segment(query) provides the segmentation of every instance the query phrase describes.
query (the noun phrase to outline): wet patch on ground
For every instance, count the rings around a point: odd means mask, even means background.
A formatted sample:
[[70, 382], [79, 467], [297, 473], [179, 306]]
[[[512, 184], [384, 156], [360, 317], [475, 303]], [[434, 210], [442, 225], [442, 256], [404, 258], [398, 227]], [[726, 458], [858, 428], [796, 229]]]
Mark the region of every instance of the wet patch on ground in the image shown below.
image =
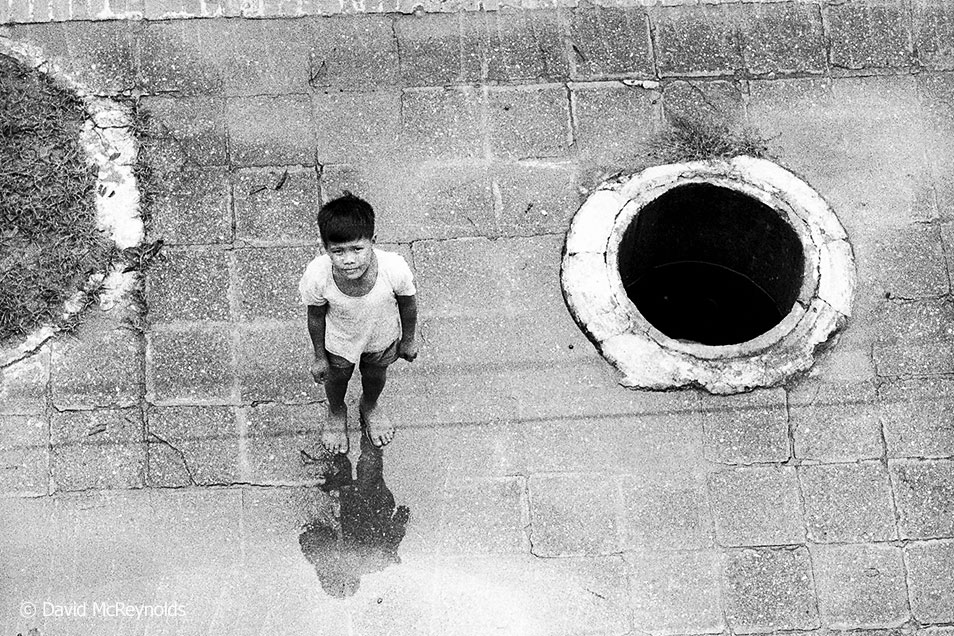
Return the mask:
[[351, 463], [343, 453], [336, 456], [326, 476], [325, 489], [338, 491], [340, 513], [334, 526], [323, 519], [307, 523], [299, 537], [299, 544], [306, 559], [314, 566], [322, 588], [328, 595], [341, 598], [353, 596], [359, 588], [362, 576], [401, 562], [398, 552], [410, 515], [409, 507], [396, 505], [395, 498], [385, 483], [383, 473], [383, 451], [371, 444], [366, 435], [361, 436], [361, 456], [357, 463], [356, 478], [351, 480]]

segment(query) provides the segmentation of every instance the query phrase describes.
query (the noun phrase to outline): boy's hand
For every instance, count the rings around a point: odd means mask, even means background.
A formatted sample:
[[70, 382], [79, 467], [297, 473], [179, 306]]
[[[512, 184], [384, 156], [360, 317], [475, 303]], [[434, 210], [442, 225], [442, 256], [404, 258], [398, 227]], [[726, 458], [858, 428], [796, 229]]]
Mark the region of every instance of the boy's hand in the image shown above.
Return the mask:
[[316, 383], [323, 383], [327, 377], [329, 365], [325, 356], [316, 356], [310, 368], [310, 371]]
[[399, 344], [398, 353], [398, 357], [406, 360], [410, 362], [414, 361], [418, 355], [419, 348], [416, 340], [412, 339], [410, 340], [401, 340]]

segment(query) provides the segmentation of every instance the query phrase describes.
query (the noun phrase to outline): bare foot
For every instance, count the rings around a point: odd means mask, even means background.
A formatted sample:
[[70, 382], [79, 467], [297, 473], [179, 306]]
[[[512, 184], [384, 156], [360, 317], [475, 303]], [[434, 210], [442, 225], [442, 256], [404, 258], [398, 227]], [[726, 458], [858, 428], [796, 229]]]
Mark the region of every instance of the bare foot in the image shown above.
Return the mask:
[[349, 445], [347, 431], [347, 408], [343, 406], [340, 410], [329, 407], [328, 412], [327, 421], [323, 424], [320, 435], [320, 439], [322, 444], [327, 451], [331, 453], [347, 453]]
[[359, 410], [367, 429], [367, 433], [368, 437], [375, 446], [382, 447], [391, 442], [395, 433], [395, 429], [389, 418], [379, 406], [372, 408], [362, 401], [359, 405]]

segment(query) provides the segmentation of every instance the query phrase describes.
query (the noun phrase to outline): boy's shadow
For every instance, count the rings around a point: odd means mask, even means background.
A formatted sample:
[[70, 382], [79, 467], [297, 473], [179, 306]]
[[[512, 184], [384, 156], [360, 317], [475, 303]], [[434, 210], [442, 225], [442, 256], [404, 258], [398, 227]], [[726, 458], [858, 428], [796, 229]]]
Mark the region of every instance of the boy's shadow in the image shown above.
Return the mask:
[[340, 598], [352, 595], [359, 589], [361, 575], [382, 570], [389, 565], [401, 563], [396, 550], [404, 536], [410, 512], [406, 506], [395, 506], [395, 499], [383, 480], [383, 453], [362, 434], [360, 458], [357, 463], [357, 479], [352, 482], [350, 460], [343, 454], [336, 455], [323, 487], [327, 490], [338, 489], [340, 494], [340, 525], [316, 521], [306, 524], [298, 540], [304, 556], [315, 568], [322, 587], [329, 595]]

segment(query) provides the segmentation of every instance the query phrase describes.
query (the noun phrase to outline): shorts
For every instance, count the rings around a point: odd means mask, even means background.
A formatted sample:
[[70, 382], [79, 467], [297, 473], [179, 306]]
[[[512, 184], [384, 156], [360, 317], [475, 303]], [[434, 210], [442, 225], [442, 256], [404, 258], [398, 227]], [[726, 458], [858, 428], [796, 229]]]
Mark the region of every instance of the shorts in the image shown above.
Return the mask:
[[[395, 340], [387, 349], [377, 352], [365, 352], [361, 354], [360, 360], [360, 364], [366, 366], [373, 366], [386, 367], [392, 364], [397, 360], [398, 352], [399, 340]], [[342, 357], [325, 350], [329, 365], [336, 368], [345, 369], [353, 367], [353, 363]]]

